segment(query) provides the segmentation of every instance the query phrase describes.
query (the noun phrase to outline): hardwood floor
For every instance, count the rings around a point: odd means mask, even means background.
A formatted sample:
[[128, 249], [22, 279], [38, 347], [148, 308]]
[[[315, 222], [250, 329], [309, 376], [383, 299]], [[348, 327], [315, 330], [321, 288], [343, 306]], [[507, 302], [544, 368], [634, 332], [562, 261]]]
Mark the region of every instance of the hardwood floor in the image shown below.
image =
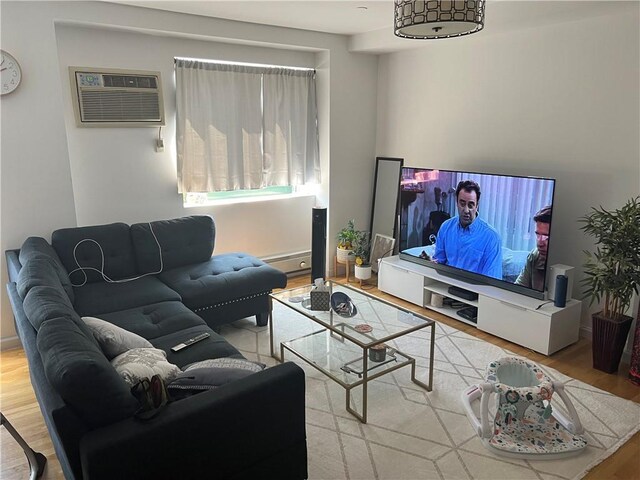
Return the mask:
[[[626, 399], [640, 403], [640, 388], [627, 380], [628, 366], [622, 364], [617, 374], [608, 374], [592, 369], [591, 345], [589, 341], [582, 339], [578, 342], [549, 357], [537, 353], [480, 331], [475, 328], [434, 312], [420, 308], [372, 288], [369, 292], [418, 312], [422, 312], [438, 321], [529, 358], [533, 361], [556, 369], [567, 375]], [[30, 383], [26, 358], [23, 349], [12, 349], [0, 353], [0, 409], [31, 447], [45, 455], [49, 461], [43, 479], [62, 479], [63, 476]], [[640, 479], [640, 433], [637, 433], [619, 450], [601, 464], [593, 468], [585, 478], [592, 480], [608, 479], [619, 480]], [[0, 434], [0, 479], [26, 479], [29, 475], [28, 465], [23, 452], [6, 430], [2, 428]], [[309, 283], [309, 275], [289, 279], [289, 289]]]

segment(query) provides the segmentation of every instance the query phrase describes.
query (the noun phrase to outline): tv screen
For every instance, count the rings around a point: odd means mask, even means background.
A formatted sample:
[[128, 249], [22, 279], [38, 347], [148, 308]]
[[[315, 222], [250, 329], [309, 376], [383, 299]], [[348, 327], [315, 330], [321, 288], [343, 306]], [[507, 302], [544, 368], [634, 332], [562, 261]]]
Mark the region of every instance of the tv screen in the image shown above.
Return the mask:
[[400, 258], [425, 265], [472, 283], [486, 283], [537, 298], [544, 298], [555, 180], [551, 179], [408, 167], [404, 167], [401, 174], [399, 251]]

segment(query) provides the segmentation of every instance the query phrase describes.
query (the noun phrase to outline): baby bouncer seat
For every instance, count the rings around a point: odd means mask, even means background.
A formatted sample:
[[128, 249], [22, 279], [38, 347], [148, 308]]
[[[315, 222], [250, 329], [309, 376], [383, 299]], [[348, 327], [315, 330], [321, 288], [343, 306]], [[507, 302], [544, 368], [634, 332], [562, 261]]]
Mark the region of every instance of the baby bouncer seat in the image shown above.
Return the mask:
[[[462, 394], [462, 400], [466, 413], [485, 447], [497, 454], [517, 458], [554, 459], [579, 454], [586, 448], [588, 442], [582, 437], [583, 429], [576, 411], [561, 382], [551, 380], [537, 365], [516, 357], [507, 357], [491, 362], [488, 366], [485, 383], [470, 386]], [[568, 416], [556, 409], [552, 409], [551, 400], [555, 393], [563, 400]], [[489, 403], [492, 393], [496, 397], [494, 421], [489, 423]], [[479, 418], [475, 413], [473, 403], [479, 401]]]

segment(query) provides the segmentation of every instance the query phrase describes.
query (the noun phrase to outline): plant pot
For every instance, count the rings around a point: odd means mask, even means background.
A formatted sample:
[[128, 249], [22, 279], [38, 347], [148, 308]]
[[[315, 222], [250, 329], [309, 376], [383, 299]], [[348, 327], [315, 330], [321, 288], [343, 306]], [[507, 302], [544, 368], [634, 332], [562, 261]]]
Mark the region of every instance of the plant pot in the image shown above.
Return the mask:
[[618, 319], [612, 319], [604, 317], [601, 312], [592, 314], [592, 342], [593, 364], [593, 368], [609, 373], [613, 373], [617, 371], [622, 354], [625, 346], [633, 318], [625, 315]]
[[355, 277], [360, 280], [367, 280], [371, 278], [372, 272], [371, 265], [365, 265], [367, 266], [361, 265], [356, 265], [354, 271], [355, 269]]
[[336, 254], [337, 262], [342, 264], [346, 264], [348, 262], [347, 261], [351, 262], [355, 261], [354, 260], [353, 250], [337, 247]]

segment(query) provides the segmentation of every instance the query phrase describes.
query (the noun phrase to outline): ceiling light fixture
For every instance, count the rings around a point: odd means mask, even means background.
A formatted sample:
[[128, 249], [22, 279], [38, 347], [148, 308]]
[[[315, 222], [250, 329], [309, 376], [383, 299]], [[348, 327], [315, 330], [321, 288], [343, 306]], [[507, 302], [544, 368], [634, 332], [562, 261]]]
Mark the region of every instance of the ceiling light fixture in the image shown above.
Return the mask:
[[395, 0], [395, 13], [394, 32], [396, 36], [414, 39], [431, 39], [456, 37], [474, 33], [484, 29], [484, 8], [485, 0]]

